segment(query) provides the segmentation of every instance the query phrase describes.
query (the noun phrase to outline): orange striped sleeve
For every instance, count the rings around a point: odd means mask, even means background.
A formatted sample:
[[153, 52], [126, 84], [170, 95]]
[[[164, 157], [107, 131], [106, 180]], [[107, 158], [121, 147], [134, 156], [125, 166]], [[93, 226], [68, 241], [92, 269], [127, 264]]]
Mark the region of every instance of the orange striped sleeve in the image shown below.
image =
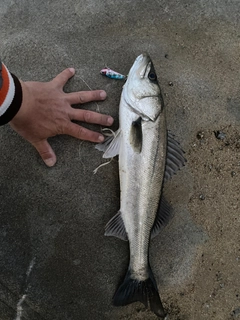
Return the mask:
[[10, 90], [13, 90], [13, 88], [10, 88], [10, 76], [8, 71], [4, 65], [3, 63], [2, 65], [2, 86], [0, 90], [1, 93], [0, 98], [0, 106], [3, 106], [4, 103]]
[[21, 85], [17, 77], [10, 73], [6, 66], [0, 61], [0, 125], [3, 125], [7, 123], [12, 120], [19, 110], [22, 102], [22, 90]]

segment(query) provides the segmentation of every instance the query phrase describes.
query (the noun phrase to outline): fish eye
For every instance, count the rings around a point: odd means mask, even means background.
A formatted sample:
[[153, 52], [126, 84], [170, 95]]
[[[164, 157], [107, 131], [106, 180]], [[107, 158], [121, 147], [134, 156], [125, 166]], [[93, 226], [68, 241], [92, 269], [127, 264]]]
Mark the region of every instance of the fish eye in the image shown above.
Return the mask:
[[150, 71], [148, 77], [150, 81], [156, 81], [157, 80], [157, 76], [156, 76], [155, 72], [151, 71], [151, 73]]

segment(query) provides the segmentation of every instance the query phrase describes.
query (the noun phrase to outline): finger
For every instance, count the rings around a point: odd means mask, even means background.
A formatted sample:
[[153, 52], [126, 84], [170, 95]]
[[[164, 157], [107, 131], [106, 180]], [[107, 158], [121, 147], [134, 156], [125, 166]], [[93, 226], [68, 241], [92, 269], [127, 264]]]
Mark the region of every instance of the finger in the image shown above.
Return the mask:
[[87, 110], [75, 109], [72, 108], [71, 112], [70, 113], [71, 120], [83, 121], [89, 123], [98, 124], [102, 125], [111, 126], [113, 123], [114, 119], [110, 116], [95, 112]]
[[101, 142], [104, 140], [104, 136], [101, 134], [87, 129], [74, 123], [72, 123], [67, 127], [66, 127], [63, 133], [74, 137], [78, 139], [85, 140], [93, 142]]
[[52, 81], [56, 86], [56, 87], [63, 88], [64, 86], [67, 82], [75, 73], [75, 69], [73, 68], [70, 68], [66, 69], [57, 75]]
[[86, 103], [92, 101], [96, 101], [103, 100], [105, 99], [107, 95], [105, 91], [101, 90], [94, 90], [92, 91], [84, 91], [69, 93], [67, 94], [67, 98], [70, 104], [81, 104]]
[[43, 140], [35, 143], [32, 143], [35, 148], [36, 148], [40, 155], [42, 159], [48, 167], [51, 167], [55, 165], [56, 161], [56, 156], [54, 152], [49, 144], [47, 140]]

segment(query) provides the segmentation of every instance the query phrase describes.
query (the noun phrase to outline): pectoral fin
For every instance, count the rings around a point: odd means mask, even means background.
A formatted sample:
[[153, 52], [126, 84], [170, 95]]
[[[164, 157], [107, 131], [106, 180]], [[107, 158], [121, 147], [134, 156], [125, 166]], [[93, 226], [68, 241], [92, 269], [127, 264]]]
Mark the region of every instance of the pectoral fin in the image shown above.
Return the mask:
[[142, 138], [143, 140], [142, 131], [142, 119], [140, 116], [137, 120], [132, 122], [132, 124], [130, 134], [130, 143], [133, 148], [135, 152], [140, 153], [141, 153], [142, 147]]

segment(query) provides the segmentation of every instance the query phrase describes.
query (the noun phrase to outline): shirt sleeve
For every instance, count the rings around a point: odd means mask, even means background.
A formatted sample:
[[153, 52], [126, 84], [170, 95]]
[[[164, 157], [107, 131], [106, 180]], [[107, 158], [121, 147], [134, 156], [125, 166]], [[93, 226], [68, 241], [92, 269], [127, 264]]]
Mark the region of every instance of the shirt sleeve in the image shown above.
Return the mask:
[[20, 82], [17, 77], [13, 74], [11, 74], [5, 65], [0, 61], [0, 125], [3, 125], [7, 123], [12, 120], [19, 110], [21, 106], [22, 102], [22, 88]]

